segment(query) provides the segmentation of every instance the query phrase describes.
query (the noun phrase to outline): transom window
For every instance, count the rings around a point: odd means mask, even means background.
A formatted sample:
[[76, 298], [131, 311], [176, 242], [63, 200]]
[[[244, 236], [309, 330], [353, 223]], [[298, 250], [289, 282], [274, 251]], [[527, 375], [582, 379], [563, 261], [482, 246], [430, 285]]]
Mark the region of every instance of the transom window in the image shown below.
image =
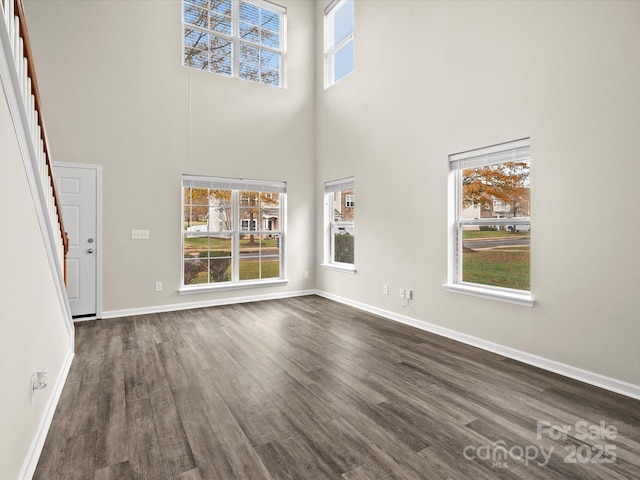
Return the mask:
[[354, 66], [354, 0], [335, 0], [325, 9], [324, 22], [324, 54], [325, 88], [329, 87], [353, 72]]
[[530, 242], [531, 238], [530, 179], [530, 143], [529, 138], [449, 156], [450, 172], [450, 191], [451, 247], [449, 285], [467, 286], [474, 293], [485, 292], [524, 304], [532, 304], [530, 297]]
[[271, 182], [185, 175], [182, 181], [183, 203], [182, 228], [182, 289], [200, 289], [207, 286], [220, 286], [255, 282], [266, 283], [284, 279], [284, 258], [282, 252], [284, 237], [284, 217], [286, 186], [285, 182]]
[[[354, 270], [355, 250], [355, 184], [354, 177], [342, 179], [325, 183], [325, 264], [349, 270]], [[348, 204], [350, 198], [350, 206]]]
[[284, 86], [284, 63], [286, 54], [285, 37], [286, 9], [269, 2], [257, 0], [184, 0], [183, 5], [184, 38], [183, 45], [183, 62], [186, 66], [264, 84], [280, 87]]

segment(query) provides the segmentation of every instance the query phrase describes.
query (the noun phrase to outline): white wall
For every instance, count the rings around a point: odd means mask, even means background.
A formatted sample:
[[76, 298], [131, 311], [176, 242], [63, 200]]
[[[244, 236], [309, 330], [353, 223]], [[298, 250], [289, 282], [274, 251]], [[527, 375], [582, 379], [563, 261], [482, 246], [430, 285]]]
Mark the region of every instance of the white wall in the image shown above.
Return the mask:
[[[0, 156], [2, 167], [0, 193], [0, 220], [3, 224], [0, 239], [1, 262], [0, 273], [0, 375], [2, 382], [0, 393], [0, 479], [17, 479], [25, 459], [29, 460], [33, 440], [37, 438], [43, 419], [49, 412], [48, 408], [55, 391], [57, 381], [63, 372], [71, 346], [65, 325], [65, 318], [59, 303], [43, 240], [4, 91], [0, 85]], [[34, 371], [48, 369], [48, 388], [38, 392], [31, 404], [31, 381]]]
[[[638, 240], [640, 121], [640, 2], [457, 2], [356, 0], [355, 7], [355, 72], [325, 92], [322, 87], [322, 58], [317, 59], [317, 190], [328, 180], [354, 175], [356, 180], [356, 275], [320, 269], [316, 283], [320, 290], [603, 375], [640, 385], [640, 258]], [[532, 137], [532, 293], [538, 304], [528, 308], [446, 292], [441, 286], [447, 280], [447, 155], [525, 137]], [[321, 13], [328, 1], [316, 4], [316, 51], [322, 49]], [[413, 288], [415, 299], [403, 310], [397, 291], [401, 288]], [[316, 229], [321, 232], [321, 204], [316, 207]], [[391, 295], [381, 295], [384, 283], [389, 284]], [[318, 241], [315, 255], [321, 260], [322, 244]], [[580, 219], [566, 218], [579, 212]]]
[[[313, 6], [311, 2], [287, 1], [279, 2], [288, 8], [288, 89], [278, 89], [183, 67], [181, 63], [182, 33], [182, 3], [178, 1], [34, 1], [26, 1], [27, 16], [49, 137], [55, 161], [101, 164], [104, 168], [104, 311], [109, 311], [205, 301], [251, 295], [288, 293], [313, 288], [313, 279], [303, 279], [303, 272], [313, 268], [314, 223], [312, 218], [314, 195], [313, 168], [313, 36]], [[288, 181], [287, 257], [288, 285], [182, 296], [177, 293], [180, 281], [180, 175], [184, 173]], [[130, 230], [150, 229], [149, 241], [130, 240]], [[154, 291], [155, 281], [163, 281], [164, 292]]]

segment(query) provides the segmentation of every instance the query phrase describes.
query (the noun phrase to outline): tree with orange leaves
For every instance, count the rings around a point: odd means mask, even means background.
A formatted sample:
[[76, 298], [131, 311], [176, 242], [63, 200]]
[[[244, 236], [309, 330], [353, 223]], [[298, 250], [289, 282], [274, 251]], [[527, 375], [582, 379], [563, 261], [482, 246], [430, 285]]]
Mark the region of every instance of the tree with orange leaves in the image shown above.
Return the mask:
[[463, 174], [463, 207], [468, 207], [477, 204], [482, 205], [491, 204], [495, 198], [511, 205], [513, 214], [517, 215], [519, 211], [528, 214], [529, 194], [529, 161], [525, 162], [509, 162], [470, 169], [464, 169]]

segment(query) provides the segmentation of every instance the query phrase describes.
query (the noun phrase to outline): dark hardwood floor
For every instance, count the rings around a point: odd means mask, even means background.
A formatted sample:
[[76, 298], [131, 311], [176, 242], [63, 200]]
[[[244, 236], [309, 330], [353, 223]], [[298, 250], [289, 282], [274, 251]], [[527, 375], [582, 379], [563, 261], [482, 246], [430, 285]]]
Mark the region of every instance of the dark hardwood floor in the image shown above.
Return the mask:
[[[77, 352], [36, 471], [35, 479], [335, 479], [640, 479], [640, 402], [590, 386], [314, 296], [82, 323], [76, 326]], [[567, 435], [540, 422], [569, 427]]]

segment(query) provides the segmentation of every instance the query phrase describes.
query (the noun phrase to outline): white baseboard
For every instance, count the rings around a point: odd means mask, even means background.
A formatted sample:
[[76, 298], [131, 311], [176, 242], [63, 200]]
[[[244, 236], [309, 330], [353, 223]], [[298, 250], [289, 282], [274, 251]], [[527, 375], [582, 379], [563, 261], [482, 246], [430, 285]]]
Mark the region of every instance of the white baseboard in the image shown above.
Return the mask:
[[315, 290], [302, 290], [300, 291], [286, 292], [234, 297], [176, 304], [163, 305], [108, 311], [103, 311], [101, 318], [104, 319], [166, 312], [225, 305], [270, 300], [317, 294]]
[[18, 478], [23, 479], [32, 479], [45, 442], [51, 423], [69, 372], [74, 354], [73, 350], [69, 350], [67, 354], [57, 379], [53, 387], [53, 391], [48, 401], [40, 421], [36, 432], [22, 466]]
[[552, 372], [629, 397], [640, 400], [640, 386], [588, 371], [552, 360], [488, 341], [407, 316], [399, 314], [375, 307], [323, 291], [314, 291], [319, 296], [342, 303], [367, 312], [401, 323], [476, 347]]

